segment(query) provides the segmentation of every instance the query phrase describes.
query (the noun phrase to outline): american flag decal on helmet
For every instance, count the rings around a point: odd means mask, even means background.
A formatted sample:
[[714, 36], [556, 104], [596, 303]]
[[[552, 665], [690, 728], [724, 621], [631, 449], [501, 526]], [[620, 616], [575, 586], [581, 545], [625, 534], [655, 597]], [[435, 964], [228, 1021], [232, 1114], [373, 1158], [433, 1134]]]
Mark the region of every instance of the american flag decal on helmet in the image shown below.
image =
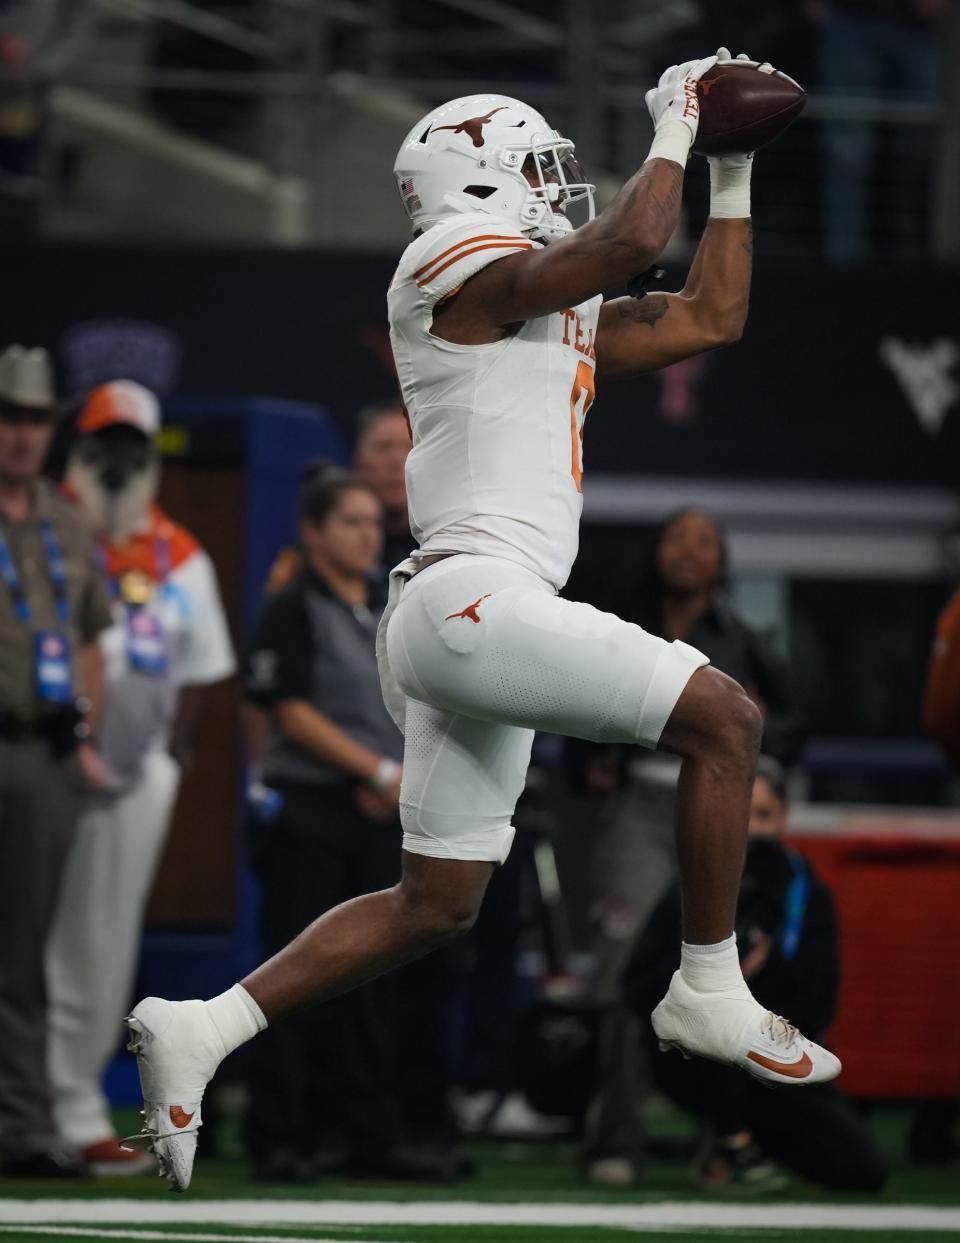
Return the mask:
[[400, 180], [400, 190], [403, 197], [408, 197], [414, 193], [414, 183], [412, 178], [408, 177]]

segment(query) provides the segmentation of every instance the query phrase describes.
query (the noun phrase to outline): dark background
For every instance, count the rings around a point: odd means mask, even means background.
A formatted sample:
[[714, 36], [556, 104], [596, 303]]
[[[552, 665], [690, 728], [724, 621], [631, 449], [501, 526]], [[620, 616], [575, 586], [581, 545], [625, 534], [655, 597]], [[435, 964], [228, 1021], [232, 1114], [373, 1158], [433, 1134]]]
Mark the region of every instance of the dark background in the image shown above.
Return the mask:
[[[960, 398], [936, 435], [924, 431], [897, 379], [878, 354], [881, 341], [889, 335], [918, 346], [958, 334], [957, 272], [930, 268], [845, 272], [842, 279], [817, 265], [764, 265], [762, 239], [750, 319], [743, 343], [659, 376], [601, 383], [586, 437], [586, 464], [589, 471], [770, 479], [954, 485], [960, 480]], [[395, 387], [386, 326], [385, 293], [394, 268], [390, 257], [332, 253], [115, 247], [57, 244], [0, 249], [0, 270], [6, 294], [0, 301], [0, 338], [44, 344], [61, 360], [64, 332], [78, 322], [122, 315], [172, 328], [184, 347], [179, 392], [191, 395], [251, 393], [319, 401], [329, 408], [349, 440], [352, 417], [365, 402], [390, 395]], [[682, 286], [683, 271], [672, 271], [661, 284], [666, 290]]]

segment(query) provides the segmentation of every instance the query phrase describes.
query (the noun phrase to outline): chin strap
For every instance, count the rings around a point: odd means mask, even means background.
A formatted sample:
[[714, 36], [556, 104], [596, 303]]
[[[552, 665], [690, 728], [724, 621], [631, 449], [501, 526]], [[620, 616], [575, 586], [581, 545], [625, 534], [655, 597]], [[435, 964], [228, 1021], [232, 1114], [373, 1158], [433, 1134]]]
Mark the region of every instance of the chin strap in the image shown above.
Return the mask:
[[652, 282], [661, 280], [665, 274], [665, 270], [654, 264], [641, 273], [628, 280], [626, 287], [629, 296], [640, 300], [648, 294], [647, 285]]

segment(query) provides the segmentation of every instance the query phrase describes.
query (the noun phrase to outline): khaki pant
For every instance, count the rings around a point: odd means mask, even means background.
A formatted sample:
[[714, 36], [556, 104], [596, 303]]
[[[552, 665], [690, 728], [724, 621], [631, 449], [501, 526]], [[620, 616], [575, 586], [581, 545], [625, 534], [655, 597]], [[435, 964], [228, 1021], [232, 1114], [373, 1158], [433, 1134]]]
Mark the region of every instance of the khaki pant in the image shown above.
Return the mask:
[[55, 1142], [47, 1074], [47, 1000], [44, 966], [44, 946], [53, 917], [81, 803], [79, 778], [73, 758], [53, 758], [45, 741], [12, 743], [0, 740], [0, 1165], [50, 1148]]
[[141, 937], [144, 909], [167, 831], [179, 785], [179, 768], [167, 752], [157, 749], [146, 756], [138, 784], [115, 799], [98, 799], [81, 815], [47, 948], [49, 1003], [49, 1069], [55, 1121], [60, 1140], [68, 1147], [80, 1149], [114, 1135], [110, 1107], [101, 1087], [101, 1077], [123, 1034], [122, 1018], [129, 1008]]

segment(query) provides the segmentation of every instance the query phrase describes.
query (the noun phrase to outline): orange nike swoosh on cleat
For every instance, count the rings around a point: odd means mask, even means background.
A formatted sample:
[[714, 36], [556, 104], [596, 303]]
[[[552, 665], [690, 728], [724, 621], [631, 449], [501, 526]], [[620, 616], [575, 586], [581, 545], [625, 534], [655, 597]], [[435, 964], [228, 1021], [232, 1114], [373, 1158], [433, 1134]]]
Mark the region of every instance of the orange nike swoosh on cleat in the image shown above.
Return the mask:
[[169, 1116], [171, 1121], [174, 1126], [181, 1129], [187, 1126], [191, 1121], [195, 1113], [186, 1113], [181, 1106], [178, 1105], [169, 1107]]
[[813, 1069], [813, 1064], [809, 1055], [805, 1051], [797, 1062], [786, 1064], [767, 1057], [751, 1049], [746, 1055], [747, 1059], [773, 1072], [788, 1078], [801, 1079], [808, 1077]]

